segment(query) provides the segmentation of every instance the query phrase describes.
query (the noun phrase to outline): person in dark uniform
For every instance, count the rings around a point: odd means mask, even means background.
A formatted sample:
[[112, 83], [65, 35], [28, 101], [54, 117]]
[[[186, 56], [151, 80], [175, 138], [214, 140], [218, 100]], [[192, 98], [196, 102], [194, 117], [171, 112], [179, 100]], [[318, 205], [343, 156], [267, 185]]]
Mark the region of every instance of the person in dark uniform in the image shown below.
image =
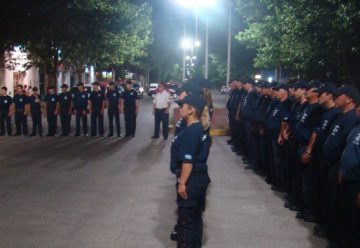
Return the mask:
[[106, 99], [108, 111], [109, 125], [109, 133], [108, 137], [112, 137], [113, 135], [113, 122], [115, 118], [117, 137], [121, 137], [120, 121], [121, 99], [120, 93], [115, 89], [115, 83], [110, 81], [109, 85], [109, 89], [106, 95]]
[[41, 97], [38, 93], [38, 88], [36, 87], [35, 86], [32, 90], [33, 93], [32, 94], [30, 98], [30, 111], [32, 118], [33, 125], [32, 128], [32, 134], [31, 132], [30, 136], [36, 136], [38, 131], [40, 137], [44, 136], [43, 135], [42, 124], [42, 120], [41, 101]]
[[49, 137], [55, 137], [57, 132], [57, 125], [58, 105], [58, 97], [56, 94], [55, 88], [53, 87], [49, 87], [48, 92], [49, 92], [45, 100], [46, 103], [45, 107], [47, 116], [48, 128], [48, 132], [46, 136]]
[[340, 110], [336, 107], [334, 101], [337, 88], [334, 84], [326, 83], [319, 88], [319, 104], [323, 107], [324, 111], [319, 127], [316, 131], [316, 140], [314, 146], [310, 151], [312, 151], [309, 155], [314, 161], [315, 176], [316, 180], [314, 181], [315, 185], [315, 213], [318, 224], [314, 228], [313, 235], [320, 237], [325, 238], [328, 233], [329, 220], [331, 217], [328, 210], [328, 205], [326, 202], [326, 197], [329, 187], [330, 187], [328, 183], [329, 168], [322, 153], [322, 148], [326, 139], [329, 135], [330, 129], [334, 122], [339, 116], [341, 114]]
[[99, 134], [102, 138], [104, 134], [104, 114], [103, 116], [105, 105], [105, 98], [104, 93], [100, 90], [100, 86], [98, 82], [94, 82], [93, 85], [93, 90], [90, 94], [89, 101], [89, 108], [91, 116], [91, 136], [93, 137], [97, 135], [97, 129], [99, 129]]
[[27, 118], [29, 111], [29, 97], [24, 94], [23, 87], [22, 85], [17, 85], [16, 88], [16, 94], [13, 99], [15, 108], [15, 115], [16, 131], [15, 136], [19, 136], [22, 134], [27, 137], [28, 133]]
[[252, 139], [252, 133], [253, 115], [255, 111], [256, 107], [257, 99], [257, 94], [254, 85], [254, 81], [251, 79], [246, 79], [243, 85], [244, 88], [247, 92], [246, 96], [242, 104], [241, 109], [241, 119], [245, 125], [243, 126], [245, 133], [245, 139], [246, 145], [244, 151], [244, 157], [243, 162], [248, 165], [244, 169], [254, 169], [254, 161], [256, 154], [254, 143]]
[[1, 89], [0, 94], [0, 136], [6, 135], [5, 134], [5, 124], [6, 126], [6, 130], [8, 135], [11, 136], [12, 134], [11, 121], [12, 111], [13, 113], [12, 106], [13, 100], [7, 93], [7, 89], [4, 85]]
[[272, 185], [271, 189], [283, 192], [285, 191], [286, 179], [286, 172], [285, 155], [284, 144], [281, 142], [279, 142], [281, 127], [282, 122], [288, 118], [289, 114], [289, 97], [288, 86], [284, 84], [281, 84], [275, 88], [277, 92], [277, 97], [279, 101], [272, 111], [272, 113], [267, 121], [267, 129], [271, 138], [272, 156], [273, 161], [269, 164], [273, 167], [270, 168], [270, 176], [272, 179]]
[[177, 182], [177, 190], [178, 222], [177, 226], [178, 234], [178, 247], [202, 247], [202, 213], [205, 207], [206, 195], [206, 191], [210, 180], [208, 174], [207, 158], [209, 154], [211, 139], [209, 135], [205, 132], [200, 119], [205, 106], [204, 102], [200, 97], [193, 95], [188, 95], [182, 100], [181, 116], [187, 122], [187, 127], [177, 135], [174, 138], [171, 148], [171, 171], [176, 174], [179, 170], [179, 176]]
[[[192, 94], [196, 95], [197, 96], [201, 96], [202, 92], [202, 90], [200, 86], [194, 81], [192, 80], [182, 86], [179, 90], [179, 94], [177, 103], [185, 98], [187, 95]], [[180, 119], [176, 124], [175, 132], [175, 136], [176, 135], [180, 133], [185, 127], [186, 129], [186, 121], [181, 118]]]
[[314, 80], [310, 81], [306, 92], [306, 96], [308, 104], [301, 114], [300, 118], [295, 127], [294, 134], [296, 140], [299, 148], [299, 164], [301, 172], [301, 182], [303, 205], [300, 212], [297, 214], [297, 218], [303, 219], [307, 222], [315, 222], [314, 211], [314, 201], [315, 197], [314, 192], [314, 162], [310, 157], [316, 138], [316, 131], [319, 127], [323, 111], [318, 101], [319, 94], [317, 90], [320, 88], [321, 82]]
[[72, 107], [72, 96], [70, 92], [68, 90], [68, 85], [64, 83], [61, 87], [62, 91], [59, 95], [59, 102], [60, 116], [61, 128], [62, 132], [61, 136], [69, 136], [70, 132], [71, 117]]
[[322, 150], [323, 156], [327, 163], [329, 173], [327, 177], [329, 179], [326, 200], [330, 214], [329, 232], [332, 237], [336, 237], [339, 243], [339, 219], [337, 214], [339, 209], [338, 202], [339, 197], [338, 190], [338, 182], [339, 164], [341, 156], [346, 144], [346, 139], [352, 129], [356, 123], [358, 119], [355, 106], [360, 101], [360, 95], [355, 87], [348, 85], [343, 85], [338, 88], [335, 103], [342, 113], [335, 121], [331, 128], [329, 135], [324, 144]]
[[121, 104], [122, 112], [124, 113], [125, 125], [125, 137], [135, 137], [136, 125], [136, 121], [137, 115], [139, 111], [139, 98], [136, 91], [132, 88], [132, 83], [129, 79], [126, 83], [126, 88], [124, 92], [122, 93], [121, 98], [122, 99]]
[[78, 83], [78, 92], [75, 93], [74, 98], [74, 108], [76, 116], [76, 130], [75, 137], [81, 136], [80, 135], [80, 121], [82, 121], [83, 133], [86, 138], [88, 135], [87, 115], [88, 103], [88, 93], [86, 92], [85, 91], [83, 83]]
[[340, 199], [341, 208], [340, 217], [340, 222], [342, 243], [342, 247], [355, 248], [360, 247], [360, 123], [358, 122], [347, 138], [346, 146], [341, 157], [340, 164], [339, 180], [341, 196]]

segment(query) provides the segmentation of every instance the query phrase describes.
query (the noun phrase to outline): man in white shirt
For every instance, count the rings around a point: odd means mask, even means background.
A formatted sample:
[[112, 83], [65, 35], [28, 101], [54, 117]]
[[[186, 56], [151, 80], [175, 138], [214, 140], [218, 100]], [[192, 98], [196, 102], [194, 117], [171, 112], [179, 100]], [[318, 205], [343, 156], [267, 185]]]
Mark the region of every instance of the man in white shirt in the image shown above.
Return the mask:
[[159, 86], [158, 91], [153, 101], [153, 114], [155, 117], [155, 128], [154, 135], [150, 138], [155, 139], [160, 138], [159, 134], [160, 130], [160, 123], [162, 123], [163, 131], [163, 136], [165, 140], [168, 138], [169, 113], [169, 110], [171, 105], [171, 101], [170, 94], [169, 92], [165, 90], [165, 85], [166, 84], [162, 83]]

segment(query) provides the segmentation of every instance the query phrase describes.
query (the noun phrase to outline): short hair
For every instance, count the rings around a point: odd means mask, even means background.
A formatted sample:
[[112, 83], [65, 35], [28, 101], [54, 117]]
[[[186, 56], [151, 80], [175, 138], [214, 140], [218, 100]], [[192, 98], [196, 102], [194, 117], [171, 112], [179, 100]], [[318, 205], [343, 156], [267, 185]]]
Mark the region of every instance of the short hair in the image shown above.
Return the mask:
[[23, 85], [19, 84], [15, 87], [18, 87], [22, 89], [23, 89]]
[[7, 91], [7, 87], [4, 86], [0, 89]]

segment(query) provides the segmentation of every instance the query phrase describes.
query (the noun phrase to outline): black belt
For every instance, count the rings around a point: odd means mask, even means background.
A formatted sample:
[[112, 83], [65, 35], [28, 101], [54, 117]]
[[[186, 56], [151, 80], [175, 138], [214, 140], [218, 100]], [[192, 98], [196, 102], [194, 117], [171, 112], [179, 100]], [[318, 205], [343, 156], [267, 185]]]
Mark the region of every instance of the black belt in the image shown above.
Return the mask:
[[190, 176], [199, 176], [206, 175], [209, 173], [206, 171], [194, 171], [196, 172], [192, 172]]

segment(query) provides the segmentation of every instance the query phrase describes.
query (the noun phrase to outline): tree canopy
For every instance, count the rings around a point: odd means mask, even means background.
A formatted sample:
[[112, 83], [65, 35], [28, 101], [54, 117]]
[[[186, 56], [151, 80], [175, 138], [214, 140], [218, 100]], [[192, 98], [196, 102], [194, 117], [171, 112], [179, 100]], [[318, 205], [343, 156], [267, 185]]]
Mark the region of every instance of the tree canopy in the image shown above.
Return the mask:
[[257, 53], [254, 63], [257, 68], [282, 68], [296, 72], [305, 77], [316, 77], [322, 79], [329, 79], [354, 83], [360, 79], [359, 65], [360, 61], [360, 2], [355, 0], [342, 1], [338, 0], [319, 0], [315, 1], [297, 0], [290, 1], [282, 0], [237, 0], [237, 9], [247, 25], [245, 29], [240, 31], [236, 38], [243, 44], [250, 48], [255, 48]]
[[99, 67], [110, 67], [123, 64], [145, 55], [147, 46], [151, 43], [151, 7], [147, 4], [136, 4], [131, 1], [119, 0], [68, 0], [48, 1], [44, 0], [30, 1], [20, 1], [14, 0], [2, 5], [0, 13], [5, 21], [0, 24], [0, 46], [5, 49], [15, 45], [20, 45], [24, 50], [28, 51], [34, 64], [44, 66], [47, 73], [55, 73], [60, 64], [78, 67], [88, 64], [95, 64]]

